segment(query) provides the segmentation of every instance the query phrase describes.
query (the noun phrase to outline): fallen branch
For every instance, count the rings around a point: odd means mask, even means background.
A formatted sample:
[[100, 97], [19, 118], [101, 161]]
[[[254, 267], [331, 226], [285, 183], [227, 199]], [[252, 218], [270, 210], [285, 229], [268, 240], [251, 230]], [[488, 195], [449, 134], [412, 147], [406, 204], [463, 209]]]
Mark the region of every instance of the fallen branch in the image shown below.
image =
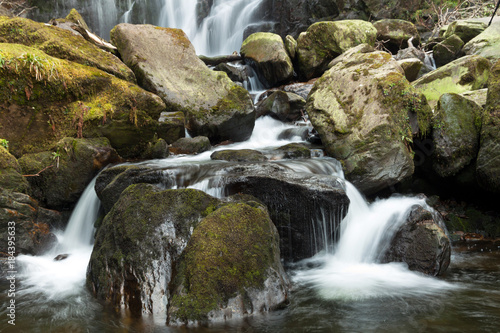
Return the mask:
[[23, 177], [36, 177], [40, 176], [41, 173], [46, 170], [54, 166], [55, 165], [50, 165], [46, 167], [38, 172], [39, 173], [27, 175], [23, 175]]

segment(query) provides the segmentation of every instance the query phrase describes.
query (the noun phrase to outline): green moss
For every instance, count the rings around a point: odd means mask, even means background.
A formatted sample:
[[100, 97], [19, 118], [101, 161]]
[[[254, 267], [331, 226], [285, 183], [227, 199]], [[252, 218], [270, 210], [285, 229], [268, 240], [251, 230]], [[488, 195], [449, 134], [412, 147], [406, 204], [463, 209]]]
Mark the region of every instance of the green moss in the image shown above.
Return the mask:
[[170, 316], [183, 322], [191, 320], [205, 321], [209, 312], [217, 309], [237, 294], [246, 295], [245, 288], [262, 288], [267, 272], [276, 258], [276, 234], [266, 211], [261, 208], [254, 208], [244, 203], [236, 203], [223, 206], [203, 220], [195, 231], [184, 253], [176, 280], [177, 290], [172, 299]]

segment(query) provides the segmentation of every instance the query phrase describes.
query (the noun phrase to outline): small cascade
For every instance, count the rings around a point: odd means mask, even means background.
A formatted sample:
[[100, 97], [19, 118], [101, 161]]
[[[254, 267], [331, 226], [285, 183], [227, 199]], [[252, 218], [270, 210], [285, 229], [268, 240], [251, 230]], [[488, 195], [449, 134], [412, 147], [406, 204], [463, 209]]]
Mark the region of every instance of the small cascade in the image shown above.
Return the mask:
[[[92, 239], [94, 231], [94, 223], [99, 213], [100, 202], [95, 192], [94, 187], [96, 178], [94, 178], [81, 196], [70, 218], [65, 232], [58, 235], [59, 244], [42, 256], [19, 255], [18, 259], [21, 275], [24, 279], [20, 293], [24, 295], [34, 295], [40, 293], [46, 298], [59, 300], [81, 293], [84, 287], [87, 266], [92, 252]], [[58, 254], [68, 254], [67, 258], [60, 260], [53, 260]]]

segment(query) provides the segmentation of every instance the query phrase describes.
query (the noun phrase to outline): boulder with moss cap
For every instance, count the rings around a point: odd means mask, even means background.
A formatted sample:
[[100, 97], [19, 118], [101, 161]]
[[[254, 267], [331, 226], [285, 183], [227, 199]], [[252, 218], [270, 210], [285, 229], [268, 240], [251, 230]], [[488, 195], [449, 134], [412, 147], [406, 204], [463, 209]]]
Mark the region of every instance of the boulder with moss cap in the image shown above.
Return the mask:
[[124, 23], [116, 26], [111, 32], [111, 39], [118, 49], [125, 63], [132, 68], [140, 85], [144, 88], [159, 95], [167, 105], [167, 109], [185, 112], [186, 120], [186, 127], [191, 136], [207, 136], [213, 144], [225, 140], [238, 141], [243, 141], [249, 138], [253, 130], [255, 119], [255, 113], [251, 97], [246, 90], [232, 82], [224, 72], [212, 71], [197, 57], [194, 48], [182, 30], [156, 27], [151, 25], [133, 25]]
[[263, 32], [259, 32], [251, 35], [244, 40], [240, 52], [246, 62], [254, 63], [257, 69], [259, 76], [271, 87], [287, 81], [291, 79], [293, 75], [293, 67], [292, 62], [285, 48], [285, 44], [280, 36], [276, 34]]
[[22, 174], [21, 168], [17, 160], [14, 156], [10, 154], [6, 148], [0, 145], [0, 187], [17, 192], [27, 193], [29, 188], [29, 184], [26, 179]]
[[396, 19], [384, 19], [372, 23], [377, 30], [377, 40], [382, 43], [384, 47], [391, 51], [392, 54], [396, 54], [401, 49], [408, 48], [408, 39], [413, 38], [413, 45], [417, 46], [420, 45], [420, 36], [415, 25], [408, 21]]
[[300, 34], [297, 40], [297, 59], [299, 76], [308, 79], [319, 76], [326, 70], [329, 62], [337, 56], [351, 48], [362, 43], [366, 43], [373, 46], [376, 40], [376, 35], [377, 31], [371, 23], [360, 20], [344, 20], [346, 21], [324, 22], [318, 22], [310, 26], [307, 31]]
[[430, 126], [431, 111], [424, 96], [416, 91], [406, 79], [401, 68], [389, 53], [378, 51], [368, 53], [355, 53], [339, 62], [317, 80], [309, 95], [306, 106], [306, 110], [314, 127], [319, 134], [328, 155], [342, 161], [346, 178], [355, 184], [364, 193], [372, 193], [394, 184], [412, 175], [414, 170], [410, 144], [414, 135], [428, 133]]

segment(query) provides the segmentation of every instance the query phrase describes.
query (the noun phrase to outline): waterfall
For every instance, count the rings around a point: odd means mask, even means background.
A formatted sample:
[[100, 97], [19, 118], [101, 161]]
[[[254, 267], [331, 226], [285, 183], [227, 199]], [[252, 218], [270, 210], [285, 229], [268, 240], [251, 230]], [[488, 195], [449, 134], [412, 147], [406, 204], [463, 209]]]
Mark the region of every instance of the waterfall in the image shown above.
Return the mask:
[[[100, 203], [94, 189], [96, 178], [94, 178], [85, 190], [78, 202], [70, 218], [65, 232], [58, 235], [59, 243], [45, 254], [40, 256], [19, 255], [17, 260], [20, 267], [21, 277], [24, 277], [22, 294], [44, 294], [46, 298], [60, 300], [73, 295], [78, 295], [84, 288], [87, 265], [92, 251], [92, 241], [94, 230], [94, 223], [98, 215]], [[66, 259], [58, 261], [54, 260], [55, 256], [63, 253], [69, 255]]]

